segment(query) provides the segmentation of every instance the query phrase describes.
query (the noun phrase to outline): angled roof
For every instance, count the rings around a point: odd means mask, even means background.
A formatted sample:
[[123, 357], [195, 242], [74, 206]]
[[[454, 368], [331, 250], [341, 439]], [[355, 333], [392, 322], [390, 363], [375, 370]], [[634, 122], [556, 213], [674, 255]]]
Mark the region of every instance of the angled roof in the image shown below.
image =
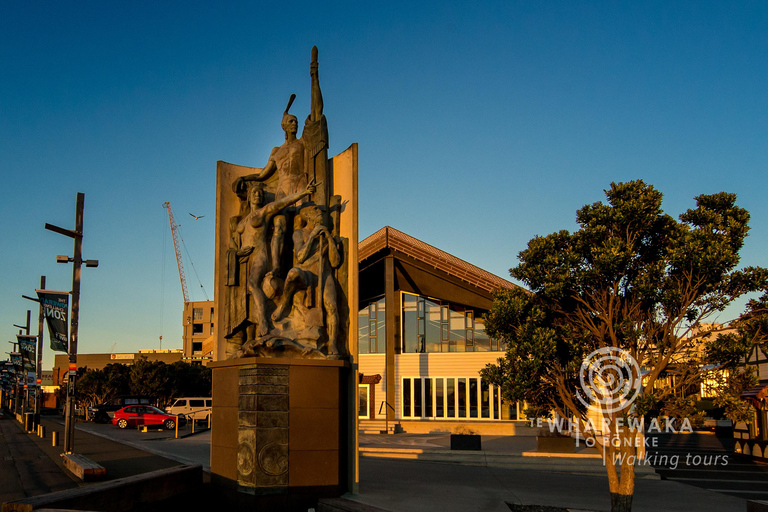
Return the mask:
[[480, 268], [391, 227], [385, 226], [359, 243], [358, 250], [358, 260], [362, 261], [383, 249], [388, 248], [395, 250], [414, 259], [487, 291], [491, 292], [499, 288], [512, 288], [516, 285]]

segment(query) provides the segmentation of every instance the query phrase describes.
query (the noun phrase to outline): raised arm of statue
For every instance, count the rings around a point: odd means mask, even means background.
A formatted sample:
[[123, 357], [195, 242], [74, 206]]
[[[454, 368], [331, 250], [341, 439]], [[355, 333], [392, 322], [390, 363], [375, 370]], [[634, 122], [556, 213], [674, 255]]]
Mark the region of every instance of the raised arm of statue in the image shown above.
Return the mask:
[[281, 198], [267, 204], [265, 207], [266, 216], [270, 218], [278, 213], [284, 208], [297, 202], [304, 197], [308, 196], [315, 192], [317, 185], [313, 179], [307, 186], [305, 190]]
[[318, 50], [316, 46], [313, 46], [312, 51], [312, 58], [310, 67], [311, 85], [311, 106], [310, 121], [317, 121], [323, 116], [323, 99], [319, 83], [318, 68]]

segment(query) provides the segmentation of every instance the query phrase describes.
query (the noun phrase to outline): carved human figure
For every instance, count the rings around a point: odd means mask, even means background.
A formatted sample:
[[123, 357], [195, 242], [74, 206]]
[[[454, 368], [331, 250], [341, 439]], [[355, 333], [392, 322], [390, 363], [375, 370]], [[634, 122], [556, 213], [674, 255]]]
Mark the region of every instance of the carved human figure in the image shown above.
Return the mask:
[[341, 264], [341, 256], [334, 237], [323, 223], [323, 214], [317, 206], [311, 205], [302, 208], [298, 214], [304, 223], [303, 227], [294, 231], [293, 237], [294, 249], [297, 265], [288, 272], [282, 297], [277, 309], [272, 316], [273, 320], [278, 320], [291, 311], [295, 293], [305, 289], [309, 295], [314, 290], [320, 291], [321, 301], [314, 306], [325, 311], [325, 320], [328, 336], [327, 355], [338, 355], [338, 329], [339, 317], [336, 286], [333, 270]]
[[[305, 122], [305, 126], [301, 138], [297, 138], [298, 128], [297, 118], [288, 112], [295, 98], [295, 94], [291, 95], [281, 121], [281, 126], [285, 134], [285, 141], [281, 146], [273, 148], [267, 163], [260, 173], [240, 177], [235, 184], [236, 189], [241, 188], [245, 182], [266, 180], [276, 172], [278, 177], [276, 195], [277, 200], [297, 192], [304, 188], [309, 180], [314, 180], [320, 189], [311, 196], [315, 204], [327, 207], [330, 190], [330, 178], [327, 174], [327, 159], [328, 137], [327, 125], [323, 110], [323, 102], [319, 84], [317, 56], [317, 48], [313, 46], [310, 73], [312, 83], [311, 92], [311, 111]], [[287, 226], [286, 215], [277, 215], [274, 221], [274, 231], [271, 244], [272, 270], [276, 275], [280, 275], [281, 259]]]
[[247, 291], [251, 298], [250, 304], [252, 308], [248, 316], [251, 323], [259, 324], [255, 337], [261, 337], [267, 335], [270, 329], [265, 310], [265, 295], [261, 288], [262, 281], [268, 270], [269, 259], [268, 255], [269, 229], [272, 220], [282, 209], [299, 201], [315, 191], [314, 183], [307, 184], [304, 190], [284, 196], [264, 205], [264, 184], [256, 182], [250, 182], [247, 186], [248, 213], [239, 219], [233, 230], [232, 236], [235, 243], [239, 242], [237, 253], [238, 257], [248, 256], [247, 273]]

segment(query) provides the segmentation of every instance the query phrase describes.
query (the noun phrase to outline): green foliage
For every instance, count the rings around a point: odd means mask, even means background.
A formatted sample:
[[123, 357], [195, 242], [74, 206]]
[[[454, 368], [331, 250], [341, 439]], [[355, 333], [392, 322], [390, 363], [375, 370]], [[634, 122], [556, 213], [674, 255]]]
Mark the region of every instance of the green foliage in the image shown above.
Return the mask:
[[[768, 271], [760, 268], [737, 269], [739, 254], [748, 231], [749, 213], [736, 205], [736, 195], [723, 192], [695, 197], [696, 207], [683, 213], [678, 221], [662, 211], [662, 193], [640, 180], [627, 183], [613, 183], [605, 193], [607, 201], [584, 206], [577, 212], [578, 230], [573, 233], [562, 231], [532, 239], [509, 274], [529, 288], [498, 291], [484, 322], [488, 334], [507, 343], [505, 358], [481, 372], [485, 380], [501, 386], [507, 401], [526, 401], [533, 406], [551, 408], [566, 416], [583, 416], [584, 408], [574, 397], [579, 387], [579, 369], [586, 355], [599, 348], [617, 347], [628, 351], [645, 369], [643, 396], [637, 401], [638, 413], [645, 414], [664, 408], [679, 412], [688, 411], [686, 404], [673, 400], [674, 393], [660, 394], [653, 390], [658, 378], [674, 375], [676, 385], [686, 389], [699, 383], [705, 363], [730, 368], [758, 339], [747, 335], [713, 337], [703, 351], [691, 345], [690, 338], [707, 318], [720, 311], [745, 293], [766, 289]], [[748, 332], [768, 333], [768, 300], [753, 301], [753, 315], [742, 323]]]
[[701, 426], [704, 423], [705, 415], [704, 411], [697, 410], [697, 400], [695, 396], [684, 397], [678, 397], [674, 396], [666, 400], [661, 410], [662, 414], [674, 419], [673, 423], [676, 428], [681, 428], [683, 419], [688, 419], [693, 427]]
[[174, 398], [184, 396], [211, 396], [211, 370], [201, 365], [192, 365], [179, 361], [169, 365], [160, 361], [147, 361], [145, 357], [135, 361], [133, 365], [110, 364], [101, 370], [80, 369], [76, 386], [76, 399], [80, 407], [85, 409], [102, 403], [118, 395], [144, 395], [158, 398], [161, 407], [165, 406]]

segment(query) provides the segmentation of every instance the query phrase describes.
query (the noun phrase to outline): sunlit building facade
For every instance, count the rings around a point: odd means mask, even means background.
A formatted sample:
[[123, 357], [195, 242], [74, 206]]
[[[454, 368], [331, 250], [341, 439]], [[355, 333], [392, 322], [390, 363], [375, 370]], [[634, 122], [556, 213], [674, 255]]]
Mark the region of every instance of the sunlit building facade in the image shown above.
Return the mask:
[[390, 227], [385, 227], [361, 242], [359, 247], [360, 301], [358, 313], [359, 387], [359, 414], [362, 430], [380, 431], [402, 429], [408, 432], [425, 432], [450, 431], [461, 425], [468, 425], [474, 430], [492, 434], [495, 428], [508, 433], [510, 422], [520, 418], [520, 407], [502, 403], [500, 390], [480, 379], [479, 370], [503, 356], [504, 346], [485, 333], [482, 316], [491, 307], [493, 290], [516, 285]]

